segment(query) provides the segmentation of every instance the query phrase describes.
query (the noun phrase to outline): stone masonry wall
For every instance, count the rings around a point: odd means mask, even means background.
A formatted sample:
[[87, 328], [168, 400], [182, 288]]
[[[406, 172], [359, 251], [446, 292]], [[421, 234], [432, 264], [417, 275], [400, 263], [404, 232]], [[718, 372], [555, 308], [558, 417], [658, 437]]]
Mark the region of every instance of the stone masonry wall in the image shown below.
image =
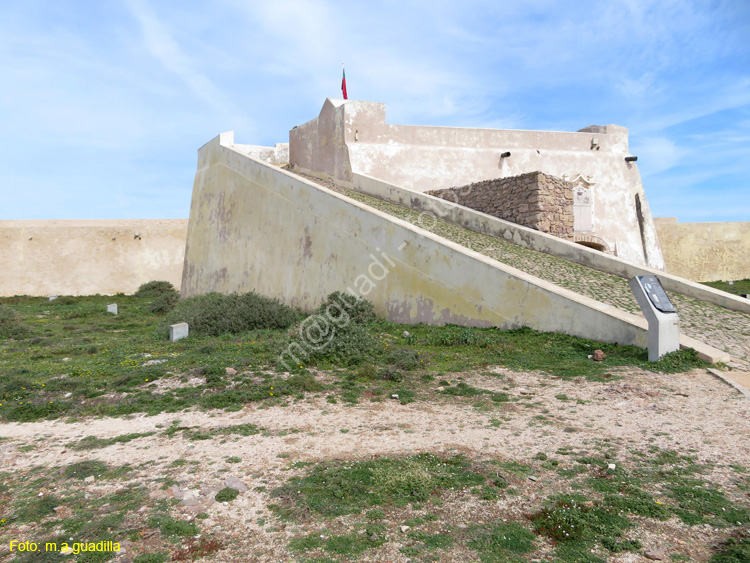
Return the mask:
[[474, 183], [465, 186], [425, 192], [427, 193], [517, 224], [528, 227], [566, 239], [573, 234], [574, 221], [573, 202], [573, 184], [564, 180], [537, 171], [517, 176], [493, 179]]

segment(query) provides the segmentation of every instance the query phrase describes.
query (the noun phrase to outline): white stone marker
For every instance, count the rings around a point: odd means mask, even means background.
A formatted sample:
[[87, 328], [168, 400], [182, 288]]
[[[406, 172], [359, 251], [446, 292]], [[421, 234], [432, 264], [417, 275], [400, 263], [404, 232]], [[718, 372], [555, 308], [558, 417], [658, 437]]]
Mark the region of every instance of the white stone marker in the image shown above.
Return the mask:
[[59, 297], [56, 295], [51, 295], [49, 296], [48, 297], [48, 301], [52, 301], [57, 299]]
[[637, 276], [629, 280], [630, 287], [648, 322], [648, 361], [653, 362], [658, 361], [662, 356], [670, 352], [676, 351], [680, 349], [679, 339], [680, 335], [679, 318], [674, 307], [656, 276]]
[[173, 342], [187, 337], [189, 333], [189, 327], [188, 323], [179, 323], [170, 325], [169, 333], [170, 341]]
[[108, 314], [109, 313], [116, 315], [118, 314], [118, 308], [117, 304], [110, 304], [106, 306], [106, 310]]

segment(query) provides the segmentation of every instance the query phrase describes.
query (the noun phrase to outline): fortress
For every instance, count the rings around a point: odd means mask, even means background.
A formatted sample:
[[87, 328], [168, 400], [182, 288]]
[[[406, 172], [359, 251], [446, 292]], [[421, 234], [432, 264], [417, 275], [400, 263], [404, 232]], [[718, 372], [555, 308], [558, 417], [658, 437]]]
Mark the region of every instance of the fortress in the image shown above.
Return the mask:
[[[532, 328], [646, 347], [646, 323], [627, 288], [627, 277], [656, 273], [676, 303], [685, 327], [706, 314], [705, 306], [737, 323], [750, 319], [750, 302], [671, 274], [672, 256], [693, 252], [696, 258], [684, 260], [700, 270], [694, 280], [712, 279], [699, 269], [734, 280], [750, 276], [750, 223], [712, 224], [690, 248], [680, 246], [698, 231], [663, 237], [678, 224], [653, 220], [633, 155], [629, 154], [627, 129], [614, 125], [586, 127], [576, 132], [521, 131], [392, 125], [386, 122], [385, 104], [327, 99], [317, 118], [290, 130], [289, 143], [269, 147], [235, 144], [233, 133], [223, 133], [199, 149], [189, 222], [178, 223], [73, 225], [18, 221], [0, 221], [0, 256], [9, 267], [0, 294], [63, 294], [131, 292], [150, 279], [180, 280], [183, 297], [206, 293], [255, 291], [311, 311], [332, 291], [348, 290], [373, 302], [379, 314], [398, 322]], [[718, 337], [709, 343], [684, 329], [681, 344], [695, 348], [709, 360], [750, 359], [750, 338], [733, 344], [729, 352]], [[61, 275], [46, 274], [44, 254], [55, 254]], [[78, 264], [76, 279], [66, 279], [65, 260]], [[102, 272], [122, 272], [119, 286]], [[86, 261], [87, 254], [101, 257], [95, 265]], [[658, 240], [669, 240], [666, 254]], [[719, 257], [723, 271], [713, 264]]]
[[[500, 205], [500, 217], [515, 216], [516, 210], [523, 209], [530, 221], [521, 222], [545, 232], [555, 231], [566, 222], [572, 227], [571, 239], [637, 263], [663, 270], [664, 262], [637, 167], [629, 160], [627, 129], [615, 125], [586, 127], [577, 132], [522, 131], [391, 125], [385, 122], [385, 104], [328, 99], [316, 119], [294, 128], [290, 133], [290, 164], [297, 170], [332, 180], [337, 184], [358, 189], [370, 177], [414, 191], [434, 193], [457, 187], [451, 200], [463, 204], [481, 201]], [[481, 181], [510, 178], [536, 172], [562, 180], [556, 193], [546, 180], [513, 190], [510, 183], [467, 185]]]

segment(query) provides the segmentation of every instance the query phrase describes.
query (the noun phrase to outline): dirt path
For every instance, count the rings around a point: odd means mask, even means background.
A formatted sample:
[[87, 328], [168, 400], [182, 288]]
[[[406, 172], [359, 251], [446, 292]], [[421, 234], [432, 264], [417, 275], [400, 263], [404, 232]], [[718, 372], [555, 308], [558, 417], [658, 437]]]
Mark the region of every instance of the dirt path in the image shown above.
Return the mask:
[[[240, 479], [250, 488], [235, 501], [199, 507], [209, 514], [201, 525], [231, 543], [232, 549], [213, 554], [211, 561], [292, 561], [285, 548], [288, 538], [307, 531], [290, 523], [268, 528], [270, 490], [301, 471], [296, 463], [338, 459], [359, 459], [420, 452], [461, 453], [473, 459], [494, 459], [527, 463], [541, 452], [552, 459], [563, 447], [590, 454], [603, 441], [622, 454], [654, 447], [692, 453], [701, 461], [715, 464], [706, 479], [733, 491], [731, 465], [750, 462], [750, 401], [703, 370], [674, 376], [629, 369], [622, 379], [601, 383], [562, 380], [538, 373], [515, 373], [496, 368], [497, 376], [464, 374], [466, 383], [487, 389], [504, 390], [519, 401], [503, 403], [490, 410], [477, 409], [470, 400], [419, 401], [404, 406], [393, 400], [349, 406], [327, 403], [322, 397], [306, 399], [285, 407], [260, 408], [251, 405], [239, 412], [193, 412], [74, 422], [55, 421], [0, 425], [0, 461], [5, 471], [22, 473], [37, 466], [54, 467], [94, 458], [114, 466], [128, 463], [137, 468], [131, 478], [149, 481], [153, 500], [169, 497], [171, 490], [161, 490], [153, 478], [169, 474], [181, 491], [218, 490], [228, 475]], [[687, 530], [674, 518], [658, 529], [644, 529], [640, 537], [645, 549], [665, 548], [671, 553], [690, 554], [694, 561], [708, 561], [710, 547], [727, 534], [704, 526]], [[538, 508], [545, 495], [568, 485], [551, 473], [541, 474], [537, 481], [519, 481], [522, 494], [475, 507], [460, 506], [452, 516], [457, 524], [478, 516], [471, 510], [521, 515]], [[172, 424], [204, 430], [247, 423], [261, 427], [260, 434], [242, 437], [233, 436], [194, 441], [180, 431], [170, 438], [164, 433]], [[157, 433], [100, 449], [77, 451], [68, 446], [85, 437], [113, 438], [126, 433]], [[394, 545], [372, 559], [363, 554], [361, 561], [408, 561]], [[609, 561], [641, 561], [630, 552], [610, 557]], [[197, 510], [189, 507], [176, 507], [191, 519]], [[108, 484], [91, 483], [92, 492], [107, 490]], [[135, 554], [144, 547], [136, 543], [126, 548]]]

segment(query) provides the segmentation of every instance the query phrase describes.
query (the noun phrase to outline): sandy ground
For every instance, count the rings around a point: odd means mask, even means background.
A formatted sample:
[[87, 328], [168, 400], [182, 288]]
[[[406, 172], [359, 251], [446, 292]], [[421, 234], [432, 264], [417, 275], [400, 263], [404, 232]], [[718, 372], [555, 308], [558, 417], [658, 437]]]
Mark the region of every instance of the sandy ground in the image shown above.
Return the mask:
[[[259, 408], [256, 404], [234, 413], [200, 411], [75, 422], [54, 421], [0, 425], [0, 463], [5, 471], [21, 471], [37, 466], [55, 467], [94, 457], [111, 465], [152, 463], [147, 472], [153, 478], [161, 467], [177, 480], [182, 491], [221, 486], [227, 474], [243, 480], [250, 488], [231, 504], [214, 503], [206, 509], [210, 518], [202, 522], [215, 533], [234, 539], [237, 549], [215, 555], [213, 561], [292, 561], [280, 539], [307, 531], [293, 526], [269, 533], [256, 519], [270, 517], [268, 491], [300, 471], [290, 469], [292, 462], [366, 458], [419, 452], [462, 453], [474, 459], [514, 460], [527, 464], [538, 451], [554, 457], [561, 446], [596, 453], [592, 447], [606, 438], [622, 454], [650, 446], [692, 453], [701, 461], [711, 461], [717, 466], [704, 477], [730, 490], [735, 474], [726, 467], [731, 464], [750, 465], [750, 401], [726, 384], [702, 370], [676, 375], [656, 374], [638, 369], [622, 372], [623, 378], [607, 382], [564, 381], [544, 374], [507, 372], [497, 367], [497, 375], [462, 374], [470, 385], [509, 393], [520, 401], [503, 403], [487, 411], [475, 408], [471, 399], [435, 395], [434, 399], [403, 405], [394, 400], [373, 403], [363, 399], [356, 407], [327, 403], [323, 397], [312, 398], [283, 407]], [[694, 561], [707, 561], [710, 545], [724, 538], [723, 532], [699, 527], [682, 530], [676, 520], [666, 524], [662, 532], [647, 531], [641, 539], [645, 548], [664, 548], [671, 553], [691, 554]], [[265, 431], [253, 436], [196, 441], [162, 434], [176, 420], [181, 427], [209, 428], [247, 423], [261, 426]], [[551, 475], [523, 484], [523, 494], [511, 500], [501, 499], [492, 510], [522, 512], [534, 509], [552, 488], [563, 486]], [[91, 451], [72, 451], [67, 445], [89, 435], [105, 438], [157, 430], [156, 435]], [[364, 560], [404, 562], [409, 559], [395, 549]], [[611, 561], [641, 561], [641, 557], [628, 553], [612, 556]], [[198, 462], [191, 466], [168, 469], [174, 459]], [[167, 494], [151, 482], [153, 499]], [[242, 461], [228, 466], [224, 463], [228, 456], [239, 456]], [[218, 467], [229, 467], [229, 472], [218, 473]], [[749, 504], [746, 493], [739, 501]], [[469, 519], [458, 511], [454, 517]], [[564, 393], [569, 401], [555, 398]], [[93, 489], [107, 485], [94, 482]], [[36, 445], [30, 452], [23, 445]], [[127, 553], [117, 559], [126, 562]], [[539, 414], [548, 421], [540, 424]]]

